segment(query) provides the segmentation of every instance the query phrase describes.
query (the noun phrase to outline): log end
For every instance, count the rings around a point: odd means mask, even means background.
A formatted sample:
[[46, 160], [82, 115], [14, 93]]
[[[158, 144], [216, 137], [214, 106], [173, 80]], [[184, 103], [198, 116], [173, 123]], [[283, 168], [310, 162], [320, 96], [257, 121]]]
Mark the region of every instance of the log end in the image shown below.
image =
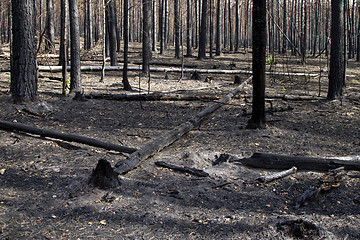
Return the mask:
[[88, 182], [90, 186], [95, 187], [102, 189], [116, 188], [117, 187], [121, 185], [121, 184], [118, 178], [118, 175], [111, 166], [111, 165], [107, 160], [101, 159], [100, 159], [96, 167], [93, 171]]

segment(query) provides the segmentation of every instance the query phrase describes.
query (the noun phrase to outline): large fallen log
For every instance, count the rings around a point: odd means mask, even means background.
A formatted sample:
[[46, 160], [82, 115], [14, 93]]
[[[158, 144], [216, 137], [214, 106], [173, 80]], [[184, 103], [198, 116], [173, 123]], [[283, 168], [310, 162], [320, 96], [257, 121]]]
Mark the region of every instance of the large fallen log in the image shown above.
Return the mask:
[[240, 158], [233, 156], [230, 161], [235, 162], [239, 162], [244, 165], [257, 168], [274, 169], [288, 169], [294, 166], [299, 170], [313, 170], [326, 171], [340, 167], [344, 167], [345, 170], [355, 170], [360, 171], [360, 156], [353, 156], [333, 158], [322, 158], [308, 157], [292, 156], [288, 156], [273, 154], [258, 153], [254, 153], [250, 158]]
[[138, 150], [130, 155], [125, 159], [118, 162], [115, 167], [117, 168], [114, 170], [120, 174], [123, 174], [135, 168], [140, 165], [143, 161], [171, 144], [187, 133], [195, 127], [199, 125], [205, 118], [225, 104], [229, 102], [231, 98], [244, 88], [246, 84], [248, 84], [252, 78], [251, 76], [244, 82], [236, 88], [230, 93], [208, 107], [186, 122], [167, 132], [163, 134], [159, 137], [152, 141], [148, 143]]
[[51, 138], [59, 139], [70, 142], [75, 142], [84, 144], [105, 149], [110, 150], [127, 153], [134, 153], [137, 149], [114, 144], [100, 141], [92, 138], [81, 136], [70, 134], [66, 134], [53, 131], [49, 130], [42, 129], [26, 125], [18, 123], [16, 123], [0, 120], [0, 129], [24, 132]]

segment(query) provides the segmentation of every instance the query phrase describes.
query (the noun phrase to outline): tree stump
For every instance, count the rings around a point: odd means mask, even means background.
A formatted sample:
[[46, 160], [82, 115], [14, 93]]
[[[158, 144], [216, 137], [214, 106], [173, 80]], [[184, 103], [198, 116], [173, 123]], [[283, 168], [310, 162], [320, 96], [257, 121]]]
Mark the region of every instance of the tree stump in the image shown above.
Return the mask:
[[241, 84], [241, 77], [237, 75], [235, 77], [234, 84], [236, 85]]
[[93, 171], [89, 180], [89, 185], [95, 187], [99, 187], [97, 188], [104, 189], [115, 188], [121, 185], [121, 184], [118, 178], [118, 175], [113, 169], [108, 161], [103, 159], [100, 159], [96, 167]]
[[191, 79], [192, 80], [202, 80], [202, 78], [200, 74], [196, 71], [192, 74]]

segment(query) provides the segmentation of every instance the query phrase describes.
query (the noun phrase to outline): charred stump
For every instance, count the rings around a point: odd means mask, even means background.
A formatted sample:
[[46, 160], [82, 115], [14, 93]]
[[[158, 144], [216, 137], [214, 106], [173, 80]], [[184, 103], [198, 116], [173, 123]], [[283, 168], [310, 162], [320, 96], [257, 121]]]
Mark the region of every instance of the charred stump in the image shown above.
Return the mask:
[[93, 171], [89, 180], [89, 185], [95, 187], [99, 187], [97, 188], [104, 189], [115, 188], [121, 185], [121, 184], [118, 178], [118, 175], [113, 169], [108, 161], [103, 159], [100, 159], [96, 167]]

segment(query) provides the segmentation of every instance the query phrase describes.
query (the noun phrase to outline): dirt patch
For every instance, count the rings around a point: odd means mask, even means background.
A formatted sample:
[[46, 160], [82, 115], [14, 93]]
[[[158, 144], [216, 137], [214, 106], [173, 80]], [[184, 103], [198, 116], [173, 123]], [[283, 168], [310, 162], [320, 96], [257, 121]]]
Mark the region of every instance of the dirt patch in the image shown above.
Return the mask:
[[[245, 130], [249, 116], [243, 114], [251, 108], [251, 85], [247, 86], [238, 97], [212, 115], [204, 123], [133, 171], [120, 177], [121, 186], [110, 191], [91, 188], [86, 184], [99, 159], [106, 159], [114, 166], [125, 154], [21, 133], [0, 130], [0, 210], [0, 239], [226, 239], [360, 239], [360, 192], [359, 172], [348, 171], [338, 187], [313, 199], [297, 210], [293, 207], [296, 200], [311, 185], [317, 186], [324, 172], [301, 171], [289, 177], [267, 184], [260, 184], [254, 180], [260, 176], [270, 174], [275, 171], [248, 168], [239, 164], [226, 162], [214, 166], [215, 156], [226, 152], [242, 157], [247, 157], [256, 152], [315, 157], [360, 155], [360, 107], [359, 63], [350, 61], [348, 73], [357, 76], [349, 78], [344, 99], [336, 101], [326, 101], [326, 75], [320, 78], [277, 76], [269, 76], [267, 80], [267, 96], [318, 96], [319, 92], [322, 99], [295, 101], [274, 98], [267, 100], [267, 107], [293, 107], [292, 111], [272, 112], [267, 115], [268, 127], [263, 130]], [[16, 105], [9, 103], [8, 83], [9, 73], [1, 73], [0, 92], [0, 118], [46, 129], [92, 137], [103, 141], [139, 148], [163, 133], [186, 121], [212, 103], [204, 101], [154, 101], [150, 102], [97, 100], [77, 101], [61, 96], [61, 83], [47, 78], [40, 79], [39, 86], [41, 105], [33, 104]], [[151, 73], [150, 86], [147, 78], [139, 76], [135, 71], [130, 73], [131, 86], [143, 92], [159, 90], [192, 89], [202, 87], [215, 87], [186, 93], [209, 95], [225, 95], [235, 88], [235, 75], [205, 74], [211, 81], [191, 80], [191, 74], [185, 74], [181, 80], [180, 73], [160, 73]], [[188, 58], [185, 63], [195, 65], [199, 68], [250, 69], [251, 55], [240, 53], [226, 55], [204, 61]], [[100, 78], [98, 73], [84, 73], [82, 77], [86, 94], [95, 93], [122, 93], [121, 72], [109, 72], [103, 84], [98, 82]], [[272, 67], [273, 71], [286, 72], [290, 71], [316, 73], [326, 69], [326, 61], [315, 59], [312, 64], [300, 67], [294, 59], [278, 57], [278, 65]], [[210, 177], [199, 177], [155, 166], [155, 161], [163, 161], [176, 165], [200, 169], [208, 173]], [[157, 63], [178, 63], [170, 53], [162, 58], [154, 58]], [[44, 73], [45, 76], [58, 76], [57, 73]], [[132, 62], [138, 61], [140, 56], [132, 56]], [[248, 76], [240, 75], [244, 81]], [[88, 65], [96, 63], [83, 62]]]

